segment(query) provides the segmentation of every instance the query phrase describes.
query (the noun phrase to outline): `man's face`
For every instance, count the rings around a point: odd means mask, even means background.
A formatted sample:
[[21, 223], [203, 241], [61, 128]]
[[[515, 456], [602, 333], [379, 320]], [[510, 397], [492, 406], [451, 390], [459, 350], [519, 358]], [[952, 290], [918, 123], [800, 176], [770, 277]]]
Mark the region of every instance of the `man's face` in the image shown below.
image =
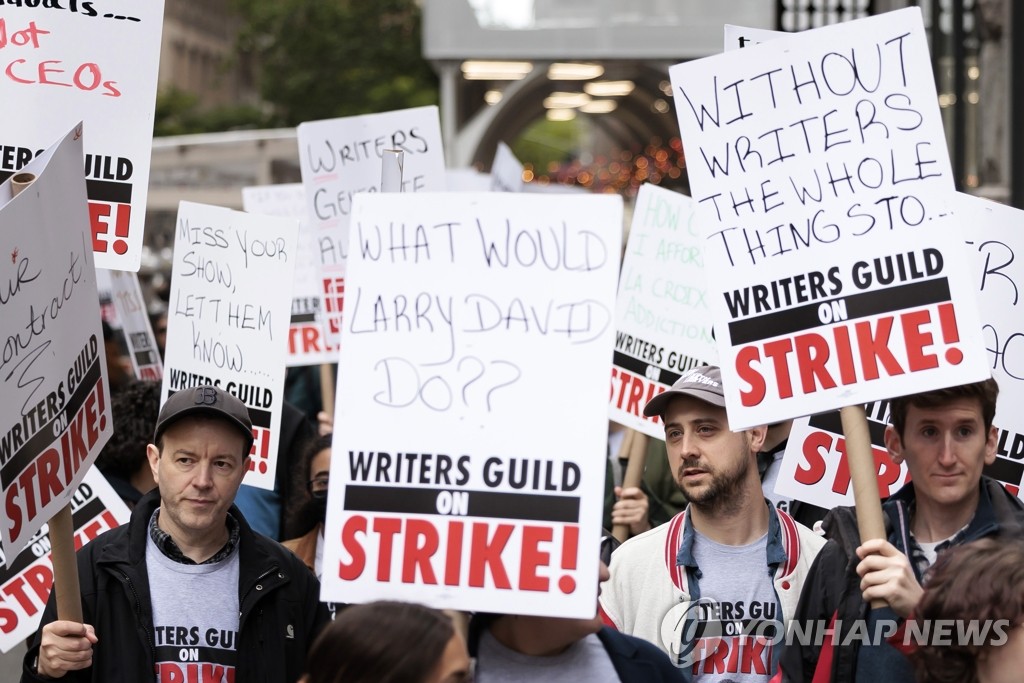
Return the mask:
[[673, 399], [669, 404], [663, 417], [669, 463], [679, 486], [691, 503], [705, 507], [719, 507], [741, 499], [742, 492], [752, 481], [756, 486], [757, 478], [749, 473], [754, 466], [754, 455], [764, 442], [765, 428], [759, 427], [739, 433], [730, 431], [725, 410], [695, 398], [685, 396]]
[[186, 417], [171, 425], [163, 434], [163, 449], [161, 453], [152, 443], [148, 446], [147, 453], [155, 481], [159, 487], [161, 499], [160, 526], [177, 539], [197, 539], [225, 527], [227, 511], [234, 499], [248, 465], [248, 457], [242, 455], [246, 442], [239, 430], [222, 420]]
[[905, 460], [909, 469], [917, 498], [941, 505], [957, 505], [975, 496], [984, 466], [993, 462], [996, 456], [997, 432], [995, 427], [985, 430], [980, 404], [977, 399], [963, 398], [939, 408], [921, 408], [911, 405], [907, 413], [903, 437], [899, 436], [892, 426], [886, 427], [885, 438], [887, 449], [897, 464]]

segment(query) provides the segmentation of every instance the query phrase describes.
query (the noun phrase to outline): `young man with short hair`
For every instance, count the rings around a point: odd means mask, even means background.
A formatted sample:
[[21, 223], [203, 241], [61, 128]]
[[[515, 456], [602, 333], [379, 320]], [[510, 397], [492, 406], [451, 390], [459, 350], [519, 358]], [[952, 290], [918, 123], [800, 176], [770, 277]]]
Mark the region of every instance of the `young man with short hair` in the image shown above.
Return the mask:
[[764, 442], [766, 426], [735, 432], [729, 428], [720, 368], [704, 365], [685, 374], [669, 390], [649, 401], [643, 413], [663, 418], [669, 464], [690, 504], [669, 522], [626, 542], [616, 551], [600, 600], [602, 615], [609, 626], [657, 644], [678, 663], [687, 681], [720, 681], [767, 682], [776, 671], [784, 630], [795, 610], [802, 582], [824, 540], [764, 499], [756, 460]]
[[[860, 544], [854, 508], [834, 508], [822, 523], [830, 540], [816, 560], [800, 600], [797, 617], [802, 624], [836, 621], [835, 645], [830, 638], [824, 645], [795, 644], [787, 648], [782, 664], [786, 681], [914, 681], [912, 666], [900, 651], [874, 633], [891, 634], [914, 609], [921, 596], [927, 570], [945, 549], [987, 536], [1024, 529], [1024, 505], [996, 481], [982, 475], [982, 470], [996, 458], [997, 430], [993, 424], [999, 385], [993, 379], [902, 397], [890, 400], [890, 424], [885, 431], [885, 444], [896, 464], [906, 461], [912, 480], [882, 504], [888, 537]], [[865, 628], [871, 641], [849, 635], [857, 627]], [[884, 600], [886, 607], [869, 608], [872, 600]]]

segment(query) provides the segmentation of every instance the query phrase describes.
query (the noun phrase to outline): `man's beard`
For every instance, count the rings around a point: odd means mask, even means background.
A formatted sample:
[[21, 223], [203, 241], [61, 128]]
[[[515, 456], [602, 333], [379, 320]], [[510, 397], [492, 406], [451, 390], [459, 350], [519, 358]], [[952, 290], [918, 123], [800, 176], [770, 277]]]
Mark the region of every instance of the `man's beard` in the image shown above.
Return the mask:
[[[744, 458], [736, 470], [729, 472], [714, 471], [703, 467], [698, 459], [683, 460], [677, 474], [677, 484], [686, 496], [690, 503], [707, 515], [719, 514], [731, 514], [741, 510], [748, 497], [744, 481], [748, 476], [751, 465], [750, 458]], [[711, 481], [695, 490], [688, 490], [683, 484], [683, 472], [690, 468], [704, 469]]]

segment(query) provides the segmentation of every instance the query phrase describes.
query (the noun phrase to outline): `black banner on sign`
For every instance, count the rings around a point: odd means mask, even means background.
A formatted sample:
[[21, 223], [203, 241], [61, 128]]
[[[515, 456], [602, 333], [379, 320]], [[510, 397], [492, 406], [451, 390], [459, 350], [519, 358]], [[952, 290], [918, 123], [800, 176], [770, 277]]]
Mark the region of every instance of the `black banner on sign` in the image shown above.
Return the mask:
[[618, 367], [628, 370], [638, 376], [643, 377], [647, 376], [648, 368], [655, 367], [659, 369], [659, 373], [657, 381], [668, 386], [672, 385], [679, 379], [680, 375], [671, 371], [618, 351], [613, 352], [613, 364]]
[[824, 324], [819, 317], [819, 310], [822, 305], [828, 306], [833, 302], [845, 302], [846, 318], [851, 320], [951, 301], [948, 278], [942, 277], [923, 281], [825, 300], [729, 323], [731, 343], [737, 345], [750, 343], [820, 327]]
[[97, 180], [90, 179], [86, 181], [88, 199], [102, 202], [130, 204], [132, 193], [132, 185], [127, 183]]
[[41, 425], [34, 435], [12, 456], [5, 462], [0, 470], [0, 481], [5, 489], [12, 483], [31, 462], [51, 444], [59, 438], [66, 428], [60, 429], [55, 437], [53, 425], [65, 418], [68, 425], [78, 413], [88, 397], [95, 388], [101, 377], [100, 365], [97, 358], [93, 363], [72, 394], [60, 414], [48, 423]]
[[[578, 523], [580, 499], [576, 497], [488, 491], [472, 491], [445, 489], [405, 488], [357, 485], [346, 485], [344, 509], [348, 511], [418, 514], [477, 517], [570, 523]], [[443, 494], [454, 496], [466, 495], [467, 505], [464, 514], [438, 512], [438, 499]]]
[[[841, 417], [839, 411], [831, 411], [814, 415], [809, 418], [809, 425], [811, 428], [818, 429], [840, 435], [844, 434], [842, 426]], [[885, 448], [884, 435], [886, 427], [885, 423], [870, 418], [867, 420], [871, 442], [875, 447]]]
[[983, 475], [1004, 483], [1019, 486], [1024, 478], [1024, 462], [1019, 462], [1000, 457], [997, 457], [991, 465], [986, 465], [983, 470]]

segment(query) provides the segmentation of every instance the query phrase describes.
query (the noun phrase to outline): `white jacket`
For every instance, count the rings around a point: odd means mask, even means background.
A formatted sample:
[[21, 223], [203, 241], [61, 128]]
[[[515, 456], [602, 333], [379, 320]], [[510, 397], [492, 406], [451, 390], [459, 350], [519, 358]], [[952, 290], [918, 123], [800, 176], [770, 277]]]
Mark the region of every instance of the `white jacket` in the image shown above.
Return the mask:
[[[602, 585], [599, 603], [601, 616], [606, 624], [620, 631], [646, 640], [656, 645], [677, 662], [682, 637], [683, 619], [691, 600], [686, 568], [676, 565], [677, 554], [687, 533], [692, 538], [693, 531], [685, 510], [666, 523], [627, 541], [613, 553], [609, 580]], [[804, 580], [816, 555], [825, 543], [825, 539], [770, 505], [769, 553], [773, 542], [772, 528], [777, 524], [776, 544], [780, 542], [786, 558], [777, 568], [774, 578], [774, 586], [786, 627], [794, 616]], [[719, 571], [725, 568], [701, 568]]]

